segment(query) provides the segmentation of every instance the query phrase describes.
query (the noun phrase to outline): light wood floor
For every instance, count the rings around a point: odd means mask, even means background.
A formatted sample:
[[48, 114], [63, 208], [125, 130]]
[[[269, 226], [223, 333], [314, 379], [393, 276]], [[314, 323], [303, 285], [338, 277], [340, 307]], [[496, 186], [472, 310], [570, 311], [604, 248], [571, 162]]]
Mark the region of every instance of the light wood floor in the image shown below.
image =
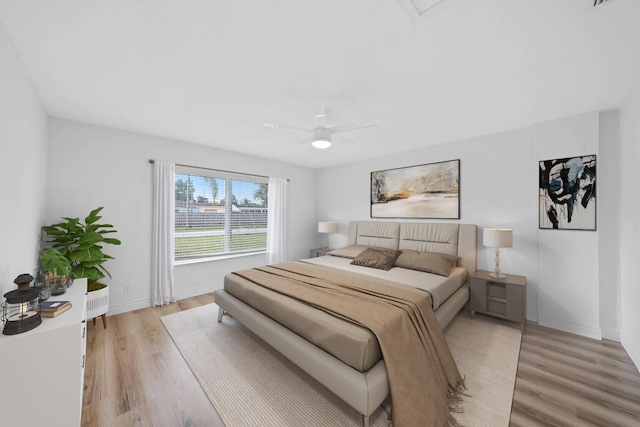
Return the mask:
[[640, 426], [640, 374], [621, 344], [611, 341], [597, 341], [528, 323], [522, 343], [511, 415], [511, 426]]
[[[103, 329], [100, 318], [94, 327], [89, 321], [82, 420], [82, 426], [193, 426], [224, 427], [221, 420], [170, 338], [160, 320], [162, 316], [213, 302], [213, 294], [207, 294], [162, 307], [143, 309], [107, 318], [107, 330]], [[511, 417], [511, 426], [640, 426], [640, 375], [620, 344], [609, 341], [597, 341], [529, 324], [523, 339]]]
[[221, 420], [160, 321], [162, 316], [213, 302], [213, 294], [206, 294], [161, 307], [143, 309], [114, 316], [107, 317], [107, 329], [103, 329], [101, 319], [97, 319], [95, 326], [88, 322], [87, 349], [82, 418], [82, 426], [147, 426], [151, 427], [190, 426], [224, 427]]

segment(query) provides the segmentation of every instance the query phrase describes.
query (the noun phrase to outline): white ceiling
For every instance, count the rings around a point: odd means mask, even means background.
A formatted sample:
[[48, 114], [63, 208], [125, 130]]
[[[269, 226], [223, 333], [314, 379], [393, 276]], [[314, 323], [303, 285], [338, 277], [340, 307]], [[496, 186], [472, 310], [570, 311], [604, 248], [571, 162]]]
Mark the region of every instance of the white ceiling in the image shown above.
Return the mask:
[[[640, 0], [614, 0], [594, 8], [592, 0], [445, 0], [434, 16], [411, 17], [405, 0], [0, 0], [0, 14], [49, 115], [185, 141], [316, 168], [325, 167], [485, 134], [499, 132], [581, 112], [613, 108], [621, 104], [640, 72], [638, 53]], [[327, 106], [328, 126], [376, 118], [382, 125], [345, 134], [358, 142], [353, 146], [337, 145], [321, 152], [308, 145], [295, 145], [306, 134], [261, 126], [264, 121], [311, 127], [323, 104]]]

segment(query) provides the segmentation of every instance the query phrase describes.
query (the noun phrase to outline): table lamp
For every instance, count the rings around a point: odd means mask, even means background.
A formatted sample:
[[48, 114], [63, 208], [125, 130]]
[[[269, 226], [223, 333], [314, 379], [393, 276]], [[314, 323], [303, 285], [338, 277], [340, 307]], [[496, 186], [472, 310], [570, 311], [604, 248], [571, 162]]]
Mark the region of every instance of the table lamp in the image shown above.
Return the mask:
[[483, 246], [495, 248], [495, 263], [496, 263], [494, 272], [489, 274], [492, 278], [505, 278], [507, 275], [500, 273], [500, 258], [499, 256], [501, 248], [512, 247], [513, 238], [512, 237], [512, 229], [489, 228], [485, 228], [483, 234]]
[[319, 222], [318, 225], [318, 232], [321, 233], [325, 233], [326, 235], [326, 248], [329, 248], [329, 237], [330, 233], [334, 233], [338, 231], [338, 229], [337, 222]]

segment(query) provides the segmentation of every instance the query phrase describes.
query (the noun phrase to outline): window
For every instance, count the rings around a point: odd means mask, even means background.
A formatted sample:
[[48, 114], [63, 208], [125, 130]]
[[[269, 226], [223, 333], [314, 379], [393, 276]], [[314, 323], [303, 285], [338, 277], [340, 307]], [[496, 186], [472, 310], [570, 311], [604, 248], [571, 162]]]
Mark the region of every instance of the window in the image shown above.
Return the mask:
[[268, 194], [268, 178], [176, 166], [175, 179], [175, 261], [208, 258], [224, 255], [262, 251], [266, 250]]

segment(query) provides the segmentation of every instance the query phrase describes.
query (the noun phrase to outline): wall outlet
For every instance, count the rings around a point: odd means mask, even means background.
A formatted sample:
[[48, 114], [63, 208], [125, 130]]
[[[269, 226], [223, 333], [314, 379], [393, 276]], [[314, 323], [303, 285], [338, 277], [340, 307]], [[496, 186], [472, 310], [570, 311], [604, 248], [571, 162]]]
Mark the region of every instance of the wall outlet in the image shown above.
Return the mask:
[[130, 287], [128, 286], [124, 286], [123, 290], [123, 294], [130, 294]]

